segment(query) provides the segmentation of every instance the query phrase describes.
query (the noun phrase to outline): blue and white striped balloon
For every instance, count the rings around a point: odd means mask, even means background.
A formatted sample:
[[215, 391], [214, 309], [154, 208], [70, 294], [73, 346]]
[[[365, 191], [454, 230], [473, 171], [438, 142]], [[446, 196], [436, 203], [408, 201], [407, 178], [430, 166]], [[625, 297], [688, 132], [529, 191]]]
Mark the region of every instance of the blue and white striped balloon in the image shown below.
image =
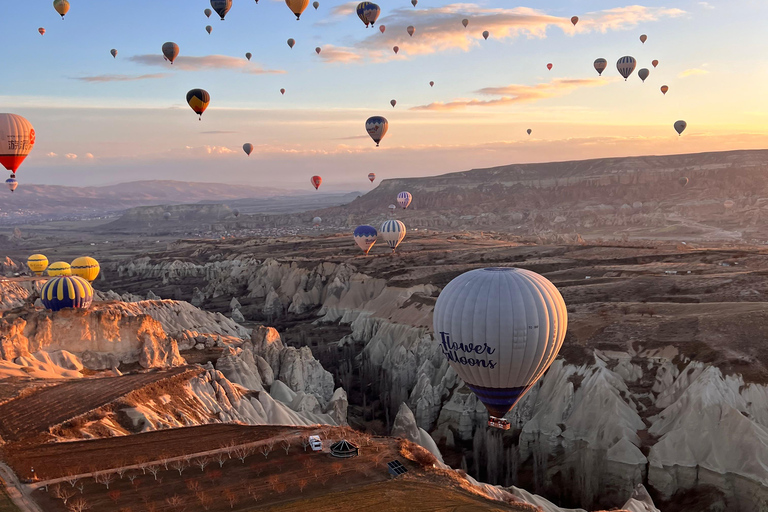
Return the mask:
[[365, 252], [366, 256], [377, 240], [378, 233], [374, 227], [367, 225], [361, 225], [356, 228], [353, 234], [356, 243]]
[[398, 194], [397, 199], [398, 203], [403, 209], [407, 209], [410, 204], [411, 204], [412, 200], [412, 194], [406, 191], [405, 191]]
[[467, 272], [452, 280], [443, 290], [439, 296], [434, 309], [433, 324], [435, 336], [442, 352], [456, 372], [486, 407], [493, 419], [503, 418], [535, 383], [539, 380], [555, 359], [563, 343], [567, 327], [567, 310], [561, 294], [549, 280], [531, 271], [515, 268], [486, 268]]
[[403, 222], [396, 220], [386, 220], [383, 224], [380, 230], [382, 237], [389, 246], [394, 252], [406, 235], [406, 228]]
[[624, 56], [617, 61], [617, 68], [620, 74], [627, 80], [629, 76], [633, 73], [636, 67], [637, 63], [635, 58], [630, 56]]

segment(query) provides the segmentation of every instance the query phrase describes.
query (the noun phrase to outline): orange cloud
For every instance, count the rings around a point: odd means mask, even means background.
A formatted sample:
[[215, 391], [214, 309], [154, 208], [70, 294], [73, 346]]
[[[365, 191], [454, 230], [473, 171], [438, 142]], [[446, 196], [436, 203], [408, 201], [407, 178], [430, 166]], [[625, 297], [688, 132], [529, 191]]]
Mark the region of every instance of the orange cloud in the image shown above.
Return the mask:
[[578, 88], [602, 86], [613, 80], [595, 79], [557, 79], [550, 82], [533, 85], [526, 85], [514, 84], [502, 87], [491, 87], [480, 89], [477, 93], [485, 95], [492, 95], [501, 96], [501, 98], [486, 100], [475, 99], [465, 100], [456, 100], [448, 103], [438, 102], [410, 108], [410, 110], [425, 110], [440, 111], [462, 109], [468, 107], [509, 105], [510, 104], [532, 102], [548, 98], [565, 95]]
[[696, 68], [691, 68], [693, 69], [688, 69], [683, 71], [679, 73], [678, 77], [683, 78], [691, 76], [708, 74], [709, 72], [707, 70]]
[[322, 51], [319, 55], [320, 58], [326, 62], [345, 63], [356, 62], [361, 60], [363, 56], [348, 48], [342, 47], [338, 47], [331, 45], [322, 46]]
[[175, 69], [185, 71], [218, 70], [222, 69], [239, 70], [244, 73], [253, 74], [282, 74], [286, 71], [263, 69], [258, 64], [244, 60], [246, 59], [222, 55], [194, 56], [181, 56], [177, 57], [173, 65], [167, 63], [162, 55], [152, 54], [130, 56], [127, 60], [145, 65], [154, 66], [161, 66], [167, 69]]

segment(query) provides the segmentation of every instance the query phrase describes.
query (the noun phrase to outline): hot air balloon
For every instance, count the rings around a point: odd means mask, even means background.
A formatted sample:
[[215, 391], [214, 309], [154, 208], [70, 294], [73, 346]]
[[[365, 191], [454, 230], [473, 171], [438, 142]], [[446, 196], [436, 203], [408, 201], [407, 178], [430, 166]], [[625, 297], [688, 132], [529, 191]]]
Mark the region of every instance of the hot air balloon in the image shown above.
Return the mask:
[[14, 192], [15, 190], [18, 186], [18, 181], [14, 178], [7, 178], [5, 182], [7, 187], [8, 187], [11, 192]]
[[289, 38], [287, 41], [288, 46], [291, 48], [293, 48], [295, 44], [295, 40], [293, 38]]
[[652, 61], [652, 65], [655, 69], [658, 66], [659, 62], [658, 60], [654, 60]]
[[370, 182], [374, 182], [376, 178], [376, 174], [374, 173], [369, 173], [368, 176], [368, 178]]
[[639, 70], [638, 73], [639, 79], [640, 77], [643, 82], [648, 78], [650, 72], [649, 71], [647, 68], [643, 68]]
[[689, 182], [689, 178], [685, 177], [681, 177], [678, 181], [681, 186], [686, 186]]
[[364, 252], [367, 255], [377, 240], [377, 232], [374, 227], [367, 225], [361, 225], [356, 228], [353, 234], [356, 243]]
[[314, 9], [317, 10], [319, 8], [320, 4], [318, 1], [314, 1], [312, 5], [313, 5]]
[[359, 3], [356, 9], [356, 12], [358, 16], [365, 25], [366, 27], [374, 25], [380, 14], [380, 8], [376, 3], [364, 1]]
[[81, 277], [89, 282], [93, 282], [98, 277], [100, 270], [100, 266], [97, 260], [91, 257], [79, 257], [71, 262], [71, 267], [72, 275]]
[[388, 131], [388, 123], [387, 119], [381, 116], [373, 116], [368, 119], [365, 124], [366, 131], [376, 144], [377, 148]]
[[723, 204], [726, 209], [730, 209], [734, 207], [735, 206], [735, 202], [731, 200], [726, 200]]
[[458, 375], [485, 406], [490, 415], [489, 426], [508, 430], [509, 424], [503, 418], [541, 377], [555, 359], [563, 343], [567, 327], [567, 310], [561, 295], [555, 286], [543, 276], [527, 270], [509, 267], [477, 269], [463, 274], [451, 281], [440, 294], [435, 305], [433, 319], [434, 334], [442, 352]]
[[532, 129], [527, 129], [527, 134], [530, 135], [532, 134]]
[[94, 292], [90, 283], [84, 279], [74, 275], [72, 276], [61, 276], [55, 277], [47, 281], [41, 290], [41, 301], [46, 309], [56, 312], [66, 308], [83, 309], [88, 309], [93, 299]]
[[316, 190], [318, 189], [322, 182], [322, 178], [319, 176], [312, 176], [311, 178], [311, 182], [313, 186], [314, 186]]
[[252, 152], [254, 148], [253, 144], [249, 143], [247, 143], [243, 145], [243, 150], [249, 157]]
[[680, 135], [684, 132], [687, 127], [687, 123], [683, 120], [679, 120], [674, 123], [674, 128], [676, 132]]
[[462, 20], [462, 25], [466, 28], [468, 26], [469, 22], [469, 20], [465, 18], [465, 19]]
[[47, 269], [47, 273], [50, 277], [67, 276], [71, 276], [71, 267], [69, 263], [58, 261], [60, 262], [55, 262], [49, 265]]
[[297, 20], [299, 20], [301, 15], [309, 4], [309, 0], [285, 0], [286, 4], [295, 15]]
[[46, 29], [42, 27], [41, 26], [38, 30], [38, 32], [41, 34], [39, 35], [44, 35], [46, 31]]
[[394, 108], [396, 106], [397, 102], [395, 99], [392, 99], [390, 102], [391, 106]]
[[380, 25], [379, 29], [382, 34], [385, 32], [386, 28], [386, 26], [384, 25]]
[[397, 208], [397, 206], [393, 204], [390, 204], [388, 208], [390, 211], [390, 215], [394, 215]]
[[233, 212], [233, 214], [237, 219], [240, 215], [240, 214], [239, 210], [235, 209]]
[[322, 50], [320, 47], [316, 47], [315, 50], [317, 54], [320, 54]]
[[412, 5], [413, 5], [415, 8], [418, 2], [418, 0], [411, 0]]
[[70, 8], [69, 0], [53, 0], [53, 6], [57, 13], [60, 14], [62, 19], [64, 19], [64, 17], [68, 12]]
[[579, 21], [579, 17], [577, 16], [573, 16], [571, 19], [571, 22], [575, 27]]
[[210, 35], [212, 32], [212, 26], [209, 25], [205, 27], [206, 32]]
[[399, 51], [399, 47], [398, 46], [394, 46], [393, 49], [393, 50], [396, 55]]
[[280, 89], [281, 95], [284, 95], [286, 90], [283, 88]]
[[12, 173], [11, 178], [16, 178], [15, 173], [33, 148], [36, 141], [35, 131], [31, 124], [23, 117], [13, 114], [0, 114], [0, 141], [2, 141], [2, 147], [0, 147], [0, 162], [6, 169]]
[[640, 42], [644, 44], [647, 40], [648, 36], [644, 34], [640, 36]]
[[321, 224], [322, 220], [321, 217], [317, 216], [313, 218], [313, 224], [316, 228], [317, 227]]
[[117, 58], [116, 57], [118, 53], [119, 52], [115, 49], [112, 49], [111, 48], [110, 53], [113, 57], [113, 58]]
[[169, 61], [172, 64], [179, 54], [179, 47], [176, 43], [172, 42], [167, 42], [162, 45], [162, 52], [165, 60]]
[[483, 38], [486, 40], [488, 39], [490, 35], [489, 30], [488, 32], [487, 30], [482, 33]]
[[630, 56], [624, 56], [617, 61], [617, 68], [620, 74], [627, 80], [634, 70], [637, 64], [635, 58]]
[[252, 53], [248, 52], [245, 55], [246, 59], [249, 61], [250, 61], [252, 57]]
[[399, 205], [402, 209], [407, 209], [412, 201], [412, 194], [406, 191], [402, 191], [404, 192], [399, 193], [397, 197], [397, 201]]
[[550, 70], [553, 68], [553, 64], [552, 63], [548, 63], [547, 65], [547, 69]]
[[598, 72], [599, 76], [601, 76], [603, 71], [607, 68], [607, 60], [603, 58], [599, 58], [594, 61], [594, 67], [597, 72]]
[[211, 0], [210, 2], [213, 9], [220, 17], [222, 21], [224, 20], [226, 15], [232, 7], [232, 0]]
[[662, 85], [660, 89], [663, 94], [666, 95], [667, 91], [668, 93], [669, 87], [666, 85]]
[[195, 113], [199, 115], [200, 118], [207, 108], [210, 102], [210, 96], [208, 92], [202, 89], [192, 89], [187, 94], [186, 98], [189, 105]]
[[32, 272], [39, 276], [41, 276], [48, 266], [48, 261], [47, 257], [41, 254], [33, 254], [28, 258], [27, 263], [28, 266]]
[[208, 8], [207, 7], [204, 11], [205, 16], [209, 19], [212, 14], [212, 10]]
[[408, 26], [406, 30], [407, 30], [407, 32], [411, 37], [414, 35], [415, 31], [415, 27], [413, 26]]
[[394, 252], [406, 235], [406, 228], [403, 222], [396, 220], [388, 220], [383, 223], [380, 231], [384, 240]]
[[172, 215], [170, 212], [165, 212], [163, 215], [163, 216], [166, 221], [171, 219]]
[[434, 81], [430, 81], [429, 83], [430, 87], [433, 87], [435, 82]]

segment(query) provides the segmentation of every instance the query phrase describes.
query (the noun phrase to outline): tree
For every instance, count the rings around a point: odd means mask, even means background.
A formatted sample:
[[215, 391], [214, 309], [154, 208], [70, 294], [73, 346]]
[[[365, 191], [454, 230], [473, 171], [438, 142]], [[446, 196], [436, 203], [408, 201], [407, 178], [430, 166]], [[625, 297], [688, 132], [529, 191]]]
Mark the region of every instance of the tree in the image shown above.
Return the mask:
[[116, 489], [114, 489], [108, 493], [109, 498], [115, 503], [120, 499], [121, 495], [121, 491]]
[[303, 493], [304, 488], [306, 488], [308, 481], [307, 479], [303, 478], [298, 481], [298, 487], [301, 493], [302, 492]]
[[306, 451], [310, 444], [309, 440], [309, 436], [308, 434], [306, 435], [302, 435], [300, 439], [302, 448], [303, 448], [306, 453]]
[[200, 491], [201, 491], [202, 487], [199, 481], [194, 479], [189, 479], [191, 480], [186, 480], [186, 485], [187, 489], [191, 491], [196, 493]]
[[67, 508], [72, 512], [82, 512], [86, 510], [90, 509], [90, 505], [87, 502], [84, 497], [78, 497], [69, 504]]
[[213, 499], [209, 495], [204, 492], [200, 491], [195, 494], [196, 497], [201, 506], [207, 511], [213, 503]]
[[293, 442], [292, 438], [283, 438], [281, 442], [282, 446], [285, 451], [286, 455], [288, 454]]
[[268, 458], [269, 453], [272, 451], [273, 445], [272, 443], [264, 443], [260, 448], [260, 452], [266, 457], [264, 458]]
[[252, 454], [253, 447], [241, 445], [234, 449], [234, 453], [237, 458], [244, 464], [246, 458]]
[[98, 483], [105, 485], [105, 486], [108, 491], [110, 483], [115, 480], [115, 475], [112, 473], [102, 473], [94, 476], [94, 480]]
[[236, 493], [235, 493], [230, 489], [226, 489], [224, 492], [224, 496], [226, 500], [229, 504], [230, 505], [230, 509], [233, 509], [238, 500]]
[[171, 467], [179, 472], [180, 477], [181, 476], [184, 470], [188, 467], [189, 467], [189, 463], [187, 460], [183, 459], [178, 459], [171, 462]]
[[151, 465], [147, 467], [147, 471], [154, 476], [154, 480], [158, 481], [157, 480], [157, 476], [160, 470], [160, 466], [156, 465]]
[[183, 507], [184, 503], [184, 498], [176, 494], [165, 499], [166, 503], [171, 507], [177, 510]]
[[132, 472], [128, 472], [126, 476], [132, 485], [133, 484], [135, 479], [138, 477], [138, 474]]
[[271, 488], [276, 492], [277, 488], [281, 481], [279, 476], [277, 475], [271, 475], [267, 480], [267, 482]]
[[210, 458], [206, 457], [200, 457], [195, 460], [195, 465], [201, 469], [201, 472], [204, 472], [208, 464], [210, 464], [211, 460]]
[[74, 488], [78, 480], [78, 477], [76, 476], [68, 476], [66, 480], [71, 486], [72, 487]]
[[247, 491], [249, 496], [257, 503], [260, 499], [259, 488], [256, 486], [252, 484], [248, 486]]
[[54, 497], [62, 500], [65, 505], [67, 504], [68, 500], [76, 494], [74, 490], [70, 488], [62, 487], [57, 485], [53, 487], [52, 492]]
[[224, 464], [229, 458], [225, 452], [221, 450], [216, 456], [216, 460], [219, 464], [220, 469]]

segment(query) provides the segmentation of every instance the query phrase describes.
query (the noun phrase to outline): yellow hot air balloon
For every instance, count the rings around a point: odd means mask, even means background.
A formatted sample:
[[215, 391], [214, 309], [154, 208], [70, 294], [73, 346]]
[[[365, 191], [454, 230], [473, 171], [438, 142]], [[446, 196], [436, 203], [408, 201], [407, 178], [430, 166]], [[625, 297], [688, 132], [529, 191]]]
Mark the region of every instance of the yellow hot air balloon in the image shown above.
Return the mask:
[[57, 13], [61, 15], [62, 19], [64, 19], [64, 17], [68, 12], [70, 8], [69, 0], [53, 0], [53, 6]]
[[33, 254], [28, 258], [27, 262], [28, 266], [36, 275], [41, 276], [48, 266], [48, 261], [47, 257], [41, 254]]
[[63, 262], [55, 262], [48, 266], [47, 271], [48, 275], [52, 277], [63, 276], [71, 276], [71, 267], [69, 263]]
[[91, 257], [80, 257], [71, 262], [71, 275], [81, 277], [92, 283], [100, 273], [100, 267], [98, 261]]
[[309, 0], [285, 0], [286, 4], [295, 15], [297, 20], [299, 20], [301, 15], [309, 4]]

